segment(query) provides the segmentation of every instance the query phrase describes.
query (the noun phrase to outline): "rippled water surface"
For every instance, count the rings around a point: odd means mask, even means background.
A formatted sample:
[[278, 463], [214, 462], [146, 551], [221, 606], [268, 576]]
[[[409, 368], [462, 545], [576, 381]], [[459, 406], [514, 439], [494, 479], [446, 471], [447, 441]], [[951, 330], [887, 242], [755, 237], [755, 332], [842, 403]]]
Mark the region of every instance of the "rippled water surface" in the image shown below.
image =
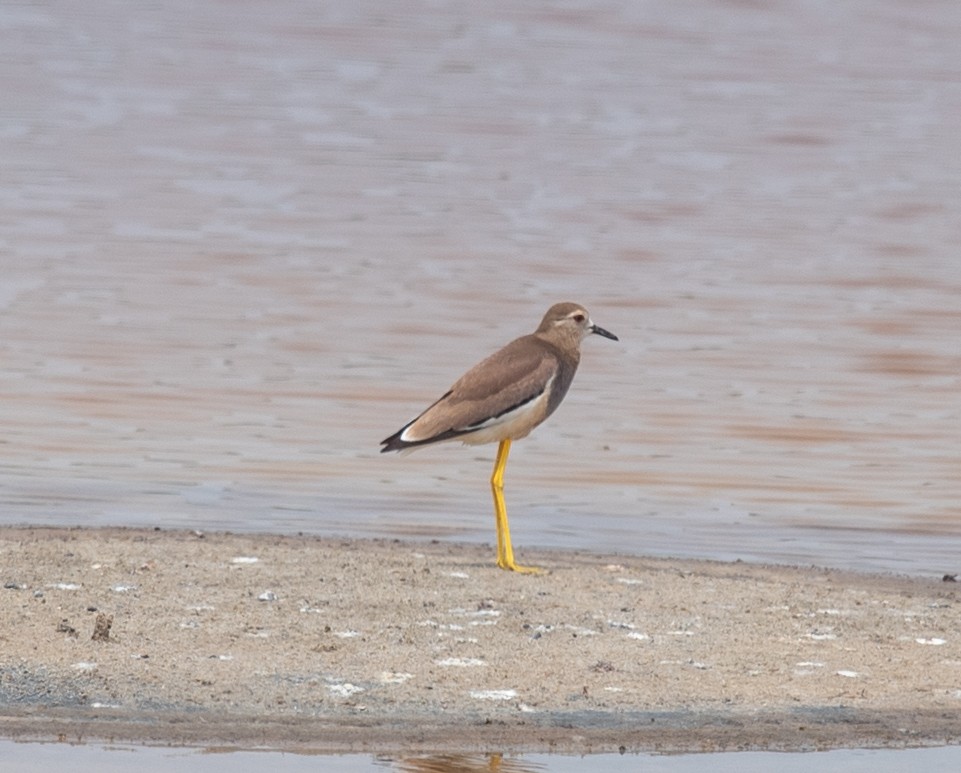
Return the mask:
[[0, 741], [0, 753], [22, 773], [50, 770], [55, 765], [82, 773], [126, 773], [133, 765], [145, 773], [165, 773], [183, 770], [185, 765], [197, 773], [220, 773], [242, 769], [260, 769], [266, 766], [283, 773], [303, 771], [337, 773], [580, 773], [586, 769], [611, 773], [631, 773], [640, 770], [650, 773], [767, 773], [774, 768], [785, 773], [801, 773], [815, 769], [822, 773], [899, 773], [910, 768], [937, 771], [955, 770], [961, 757], [960, 747], [887, 750], [843, 750], [801, 753], [748, 752], [676, 755], [595, 754], [590, 756], [469, 754], [399, 756], [286, 754], [273, 751], [240, 751], [157, 748], [126, 745], [17, 744]]
[[535, 325], [555, 300], [577, 300], [621, 341], [587, 340], [580, 372], [562, 409], [511, 453], [506, 494], [518, 553], [539, 546], [822, 564], [938, 575], [960, 569], [961, 177], [961, 5], [894, 3], [569, 3], [181, 2], [144, 5], [110, 1], [0, 6], [0, 69], [5, 105], [0, 132], [0, 524], [116, 524], [493, 540], [489, 477], [494, 448], [439, 447], [405, 457], [378, 455], [376, 444], [434, 399], [470, 364]]

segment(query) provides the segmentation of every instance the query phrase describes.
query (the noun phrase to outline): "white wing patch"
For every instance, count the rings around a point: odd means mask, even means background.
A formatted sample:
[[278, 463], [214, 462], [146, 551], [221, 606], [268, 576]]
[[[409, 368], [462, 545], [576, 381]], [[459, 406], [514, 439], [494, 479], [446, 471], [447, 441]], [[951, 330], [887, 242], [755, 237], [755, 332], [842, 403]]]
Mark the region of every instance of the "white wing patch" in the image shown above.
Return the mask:
[[552, 379], [545, 386], [544, 391], [535, 398], [507, 412], [479, 423], [471, 427], [471, 431], [456, 438], [467, 444], [480, 444], [500, 441], [506, 439], [516, 440], [527, 436], [529, 432], [547, 417], [547, 405]]

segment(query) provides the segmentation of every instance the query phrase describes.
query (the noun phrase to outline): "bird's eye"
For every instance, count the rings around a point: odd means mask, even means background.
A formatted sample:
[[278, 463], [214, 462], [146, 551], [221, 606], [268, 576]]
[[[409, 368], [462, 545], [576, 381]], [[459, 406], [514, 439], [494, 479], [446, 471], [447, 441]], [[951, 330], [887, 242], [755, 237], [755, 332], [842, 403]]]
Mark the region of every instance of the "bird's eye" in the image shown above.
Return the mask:
[[584, 314], [581, 313], [577, 313], [571, 316], [573, 320], [578, 323], [583, 323], [586, 318]]

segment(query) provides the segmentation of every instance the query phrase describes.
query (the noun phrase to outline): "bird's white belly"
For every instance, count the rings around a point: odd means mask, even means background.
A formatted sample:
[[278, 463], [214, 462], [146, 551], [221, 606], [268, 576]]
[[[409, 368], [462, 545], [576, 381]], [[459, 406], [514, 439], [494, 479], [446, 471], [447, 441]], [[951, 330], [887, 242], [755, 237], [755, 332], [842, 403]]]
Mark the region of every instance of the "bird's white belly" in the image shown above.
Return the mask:
[[503, 415], [490, 420], [473, 432], [458, 437], [466, 444], [481, 444], [501, 441], [507, 439], [515, 440], [525, 437], [540, 423], [547, 417], [548, 399], [550, 384], [547, 389], [536, 398]]

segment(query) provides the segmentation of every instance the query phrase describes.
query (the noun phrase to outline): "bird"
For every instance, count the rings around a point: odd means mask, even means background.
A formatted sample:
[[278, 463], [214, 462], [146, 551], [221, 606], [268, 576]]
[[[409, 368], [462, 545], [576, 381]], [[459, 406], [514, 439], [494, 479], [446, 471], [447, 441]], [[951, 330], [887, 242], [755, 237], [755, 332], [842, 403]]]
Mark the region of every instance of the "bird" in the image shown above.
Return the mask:
[[520, 565], [515, 562], [503, 492], [503, 479], [512, 441], [524, 438], [555, 411], [567, 393], [579, 363], [581, 342], [592, 333], [618, 342], [618, 336], [593, 323], [586, 309], [578, 303], [564, 302], [551, 305], [534, 333], [517, 338], [468, 370], [437, 400], [394, 434], [381, 441], [381, 452], [415, 450], [425, 446], [457, 440], [470, 445], [498, 442], [493, 472], [490, 480], [494, 503], [497, 540], [497, 565], [504, 570], [533, 574], [543, 572], [537, 567]]

